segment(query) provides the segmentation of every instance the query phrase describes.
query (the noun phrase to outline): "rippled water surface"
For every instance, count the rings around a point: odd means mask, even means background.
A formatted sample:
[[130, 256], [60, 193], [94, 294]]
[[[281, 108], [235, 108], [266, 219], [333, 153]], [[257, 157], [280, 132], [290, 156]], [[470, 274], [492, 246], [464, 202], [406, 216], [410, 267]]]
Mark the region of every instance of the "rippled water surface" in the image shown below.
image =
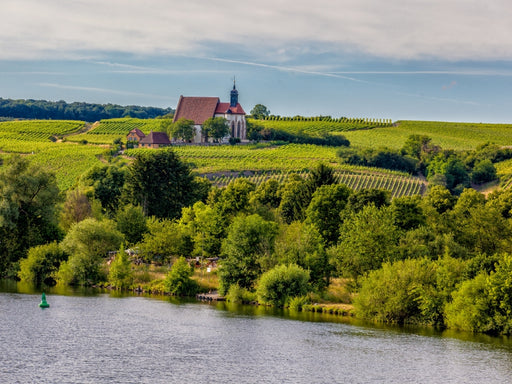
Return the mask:
[[512, 382], [512, 345], [510, 341], [497, 338], [439, 334], [431, 331], [418, 332], [354, 325], [341, 322], [305, 321], [306, 316], [319, 321], [326, 317], [306, 315], [302, 318], [279, 313], [273, 314], [256, 307], [227, 310], [225, 304], [211, 305], [199, 303], [176, 303], [169, 300], [141, 297], [113, 297], [107, 294], [65, 296], [57, 294], [47, 294], [50, 309], [39, 309], [40, 294], [23, 294], [5, 290], [0, 293], [0, 383], [508, 383]]

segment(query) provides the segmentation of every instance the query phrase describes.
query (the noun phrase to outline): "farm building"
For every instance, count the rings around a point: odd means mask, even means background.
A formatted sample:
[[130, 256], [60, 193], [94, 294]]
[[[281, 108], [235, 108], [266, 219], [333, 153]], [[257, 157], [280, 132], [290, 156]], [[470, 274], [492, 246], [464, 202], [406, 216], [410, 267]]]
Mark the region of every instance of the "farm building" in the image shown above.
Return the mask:
[[227, 120], [230, 130], [230, 135], [225, 138], [226, 140], [231, 137], [246, 140], [247, 130], [245, 116], [245, 112], [238, 101], [238, 92], [235, 83], [230, 93], [230, 102], [220, 102], [219, 97], [188, 97], [180, 96], [174, 117], [173, 122], [183, 118], [194, 121], [195, 131], [194, 143], [200, 143], [206, 141], [201, 132], [202, 124], [208, 119], [214, 117], [222, 117]]
[[136, 128], [129, 132], [127, 136], [127, 141], [132, 143], [136, 146], [147, 148], [159, 148], [169, 146], [171, 145], [169, 138], [165, 132], [155, 132], [151, 131], [146, 137], [143, 132]]

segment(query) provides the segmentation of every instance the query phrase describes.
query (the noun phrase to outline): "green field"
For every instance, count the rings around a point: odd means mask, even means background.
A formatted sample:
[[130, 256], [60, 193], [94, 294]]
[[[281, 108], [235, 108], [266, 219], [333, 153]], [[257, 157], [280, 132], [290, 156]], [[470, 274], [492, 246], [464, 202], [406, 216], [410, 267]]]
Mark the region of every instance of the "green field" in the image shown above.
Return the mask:
[[250, 119], [247, 121], [261, 126], [266, 129], [274, 129], [292, 133], [301, 133], [315, 136], [319, 136], [330, 133], [329, 134], [349, 131], [353, 130], [370, 129], [378, 127], [392, 126], [391, 120], [387, 119], [348, 118], [343, 118], [333, 119], [329, 117], [314, 117], [310, 118], [298, 116], [291, 118], [275, 118], [271, 117], [264, 120], [258, 120]]
[[439, 145], [444, 149], [467, 150], [474, 149], [479, 145], [488, 142], [495, 143], [499, 145], [507, 146], [512, 145], [512, 124], [455, 123], [418, 121], [400, 121], [391, 127], [385, 127], [368, 130], [363, 130], [343, 132], [343, 135], [350, 141], [352, 146], [367, 147], [374, 147], [385, 146], [396, 149], [400, 149], [410, 135], [414, 134], [425, 135], [431, 137], [434, 144]]
[[126, 141], [126, 137], [131, 130], [136, 128], [140, 129], [143, 133], [147, 134], [151, 131], [161, 131], [162, 119], [148, 119], [126, 118], [121, 118], [115, 119], [102, 120], [98, 123], [94, 124], [93, 128], [85, 133], [80, 134], [67, 137], [67, 140], [75, 142], [86, 141], [89, 143], [98, 144], [111, 144], [116, 139], [120, 138], [124, 141]]
[[[341, 182], [355, 189], [366, 187], [392, 189], [394, 197], [424, 192], [425, 182], [402, 173], [361, 167], [353, 167], [339, 164], [336, 155], [336, 148], [302, 144], [274, 145], [261, 143], [248, 145], [177, 146], [173, 148], [183, 160], [191, 164], [197, 174], [206, 175], [218, 186], [225, 185], [235, 177], [246, 176], [257, 184], [269, 177], [285, 180], [289, 173], [306, 173], [320, 162], [324, 162], [335, 169]], [[102, 120], [90, 127], [79, 121], [16, 121], [0, 122], [0, 150], [2, 157], [12, 152], [29, 156], [38, 164], [56, 172], [60, 188], [64, 190], [73, 185], [77, 177], [94, 165], [101, 162], [101, 155], [116, 137], [124, 141], [129, 131], [137, 127], [145, 133], [161, 130], [162, 120], [156, 119], [151, 120], [125, 118], [121, 119]], [[419, 121], [400, 121], [391, 126], [388, 120], [352, 119], [334, 119], [302, 118], [258, 121], [290, 132], [316, 134], [328, 133], [341, 134], [348, 138], [353, 146], [368, 147], [384, 146], [399, 149], [412, 133], [431, 137], [434, 143], [446, 149], [464, 150], [472, 149], [486, 142], [493, 142], [503, 146], [512, 145], [512, 125], [496, 124], [429, 122]], [[512, 167], [509, 162], [496, 165], [504, 181], [503, 186], [510, 186]], [[128, 158], [147, 149], [135, 149], [124, 152]], [[373, 125], [373, 129], [360, 129]], [[87, 141], [87, 145], [76, 144]]]

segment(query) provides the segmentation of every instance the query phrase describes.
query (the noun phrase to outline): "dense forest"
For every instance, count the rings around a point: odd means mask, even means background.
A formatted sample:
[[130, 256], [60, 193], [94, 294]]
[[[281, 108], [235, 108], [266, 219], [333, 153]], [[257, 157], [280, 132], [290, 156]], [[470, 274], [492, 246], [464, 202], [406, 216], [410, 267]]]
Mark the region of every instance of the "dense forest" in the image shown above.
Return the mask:
[[66, 103], [65, 101], [59, 101], [55, 102], [43, 100], [21, 99], [16, 100], [0, 98], [0, 118], [33, 119], [72, 120], [78, 120], [90, 122], [113, 118], [130, 117], [148, 119], [174, 113], [173, 108], [162, 108], [137, 106], [122, 106], [114, 104], [93, 104], [81, 102]]

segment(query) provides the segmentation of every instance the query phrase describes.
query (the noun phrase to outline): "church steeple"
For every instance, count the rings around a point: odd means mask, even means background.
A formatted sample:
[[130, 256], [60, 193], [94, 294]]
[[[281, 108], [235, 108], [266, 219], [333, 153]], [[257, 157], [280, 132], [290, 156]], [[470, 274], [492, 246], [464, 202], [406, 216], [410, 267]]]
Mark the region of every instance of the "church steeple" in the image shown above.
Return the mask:
[[238, 92], [236, 89], [236, 80], [234, 79], [233, 89], [231, 91], [230, 96], [230, 106], [232, 107], [236, 107], [238, 103]]

